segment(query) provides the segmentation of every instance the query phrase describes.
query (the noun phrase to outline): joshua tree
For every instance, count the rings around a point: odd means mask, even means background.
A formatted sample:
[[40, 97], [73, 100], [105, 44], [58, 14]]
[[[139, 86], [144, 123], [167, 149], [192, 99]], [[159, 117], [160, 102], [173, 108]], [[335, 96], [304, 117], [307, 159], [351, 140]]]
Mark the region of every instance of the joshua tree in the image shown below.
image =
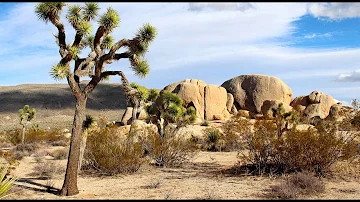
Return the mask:
[[184, 126], [193, 122], [196, 117], [195, 113], [195, 109], [192, 107], [187, 108], [187, 109], [182, 106], [183, 102], [181, 98], [177, 94], [166, 91], [162, 91], [159, 96], [154, 105], [147, 107], [147, 111], [149, 115], [152, 115], [152, 122], [157, 126], [159, 135], [163, 138], [165, 135], [165, 130], [169, 123], [176, 123], [176, 130]]
[[287, 132], [289, 124], [292, 123], [294, 128], [299, 122], [299, 112], [296, 111], [286, 112], [284, 107], [283, 104], [284, 103], [279, 103], [278, 108], [276, 109], [272, 109], [273, 113], [275, 116], [275, 121], [278, 131], [278, 137], [281, 137], [286, 130]]
[[21, 143], [24, 144], [25, 137], [25, 133], [26, 127], [30, 122], [31, 120], [35, 118], [35, 116], [36, 110], [34, 108], [30, 109], [29, 105], [23, 105], [25, 106], [21, 109], [19, 109], [20, 125], [22, 125], [22, 136]]
[[[85, 117], [86, 102], [90, 93], [95, 89], [99, 82], [113, 75], [119, 75], [123, 80], [126, 79], [122, 71], [108, 71], [104, 70], [105, 64], [111, 64], [113, 60], [128, 59], [135, 74], [141, 77], [145, 77], [149, 71], [148, 63], [142, 57], [146, 52], [150, 44], [156, 35], [156, 29], [149, 24], [145, 24], [142, 28], [140, 28], [133, 39], [122, 39], [113, 44], [114, 40], [110, 33], [120, 24], [120, 17], [114, 9], [108, 8], [106, 12], [98, 18], [99, 27], [96, 31], [95, 36], [91, 36], [91, 22], [98, 16], [99, 6], [95, 3], [87, 3], [83, 6], [73, 5], [69, 7], [66, 17], [68, 21], [76, 31], [74, 41], [68, 44], [66, 42], [65, 28], [60, 18], [60, 14], [66, 4], [62, 2], [43, 2], [36, 5], [35, 12], [39, 19], [46, 23], [50, 22], [57, 28], [58, 32], [55, 36], [61, 58], [59, 62], [53, 66], [50, 73], [54, 79], [66, 79], [76, 100], [74, 118], [68, 160], [64, 183], [59, 195], [74, 195], [79, 193], [77, 185], [77, 172], [78, 170], [83, 121]], [[78, 56], [80, 51], [85, 47], [89, 47], [91, 51], [87, 57], [81, 58]], [[80, 77], [87, 76], [92, 79], [83, 87], [80, 86]], [[126, 48], [126, 52], [116, 53], [120, 48]], [[74, 67], [70, 70], [70, 66], [74, 60]]]

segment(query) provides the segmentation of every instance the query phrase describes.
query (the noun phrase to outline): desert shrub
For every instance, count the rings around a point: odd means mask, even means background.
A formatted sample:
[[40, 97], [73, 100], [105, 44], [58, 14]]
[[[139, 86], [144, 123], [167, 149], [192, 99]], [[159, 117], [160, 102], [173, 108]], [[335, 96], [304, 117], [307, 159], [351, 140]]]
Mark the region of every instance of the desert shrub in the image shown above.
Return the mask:
[[38, 147], [38, 145], [34, 143], [29, 143], [31, 144], [20, 144], [16, 145], [16, 147], [12, 149], [13, 155], [14, 156], [16, 160], [20, 160], [25, 156], [29, 156], [35, 152]]
[[354, 140], [357, 134], [345, 134], [337, 133], [337, 127], [333, 122], [321, 121], [316, 125], [316, 129], [311, 129], [304, 131], [300, 131], [293, 128], [286, 131], [279, 136], [277, 125], [271, 121], [257, 121], [254, 126], [254, 133], [245, 136], [245, 148], [239, 153], [239, 157], [242, 162], [246, 164], [252, 164], [256, 173], [283, 173], [299, 171], [313, 171], [320, 175], [327, 173], [335, 162], [341, 160], [347, 160], [359, 155], [359, 149], [352, 149], [359, 147], [359, 143]]
[[4, 165], [9, 165], [8, 170], [8, 172], [15, 169], [18, 164], [19, 166], [19, 163], [14, 155], [13, 151], [9, 150], [8, 151], [0, 150], [0, 167]]
[[33, 168], [33, 172], [29, 175], [34, 176], [36, 176], [42, 178], [50, 179], [54, 177], [57, 174], [62, 174], [65, 170], [57, 164], [51, 161], [46, 161], [44, 162], [39, 163]]
[[[67, 140], [65, 136], [61, 133], [60, 129], [58, 129], [44, 130], [32, 127], [28, 129], [25, 133], [25, 143], [51, 143], [57, 141], [65, 141]], [[16, 129], [12, 130], [8, 130], [3, 132], [3, 134], [9, 142], [10, 142], [15, 145], [20, 144], [21, 142], [21, 129]]]
[[50, 155], [54, 157], [55, 160], [62, 160], [67, 158], [68, 157], [68, 153], [69, 149], [67, 148], [61, 148], [63, 149], [58, 149], [52, 152]]
[[66, 138], [62, 133], [60, 129], [55, 129], [47, 130], [35, 129], [31, 128], [26, 132], [25, 141], [27, 143], [46, 143], [50, 144], [53, 142], [63, 140], [64, 140], [65, 142]]
[[69, 141], [63, 140], [57, 140], [53, 142], [51, 142], [52, 147], [53, 146], [64, 146], [64, 147], [69, 145]]
[[147, 152], [148, 157], [154, 161], [156, 166], [175, 167], [180, 165], [190, 160], [194, 156], [197, 149], [195, 143], [189, 139], [183, 138], [174, 134], [172, 129], [168, 128], [165, 132], [164, 137], [161, 137], [157, 132], [150, 129], [145, 129], [147, 130], [147, 134], [143, 141], [144, 147]]
[[209, 151], [222, 151], [220, 150], [224, 147], [224, 143], [223, 139], [224, 139], [223, 135], [218, 129], [214, 128], [207, 128], [203, 130], [203, 131], [205, 138], [205, 149]]
[[306, 196], [319, 193], [324, 192], [325, 188], [324, 182], [319, 179], [321, 178], [315, 177], [313, 173], [305, 172], [301, 172], [299, 173], [293, 174], [287, 177], [284, 182], [283, 182], [278, 185], [272, 186], [271, 188], [271, 192], [270, 196], [273, 197], [283, 199], [295, 199], [300, 196]]
[[110, 175], [125, 173], [133, 173], [137, 171], [146, 161], [143, 155], [143, 148], [141, 143], [134, 141], [134, 136], [130, 134], [129, 135], [121, 134], [116, 134], [117, 127], [115, 126], [113, 127], [104, 127], [90, 133], [87, 138], [87, 143], [84, 156], [85, 163], [84, 161], [82, 168], [85, 169], [94, 169], [101, 172], [101, 174]]
[[19, 144], [21, 141], [21, 129], [10, 129], [12, 130], [7, 130], [0, 132], [2, 133], [1, 137], [2, 135], [6, 140], [8, 142], [12, 143], [14, 145]]
[[37, 151], [31, 156], [33, 156], [35, 161], [38, 162], [38, 163], [43, 161], [45, 156], [49, 155], [49, 151], [45, 150], [39, 150], [41, 151]]

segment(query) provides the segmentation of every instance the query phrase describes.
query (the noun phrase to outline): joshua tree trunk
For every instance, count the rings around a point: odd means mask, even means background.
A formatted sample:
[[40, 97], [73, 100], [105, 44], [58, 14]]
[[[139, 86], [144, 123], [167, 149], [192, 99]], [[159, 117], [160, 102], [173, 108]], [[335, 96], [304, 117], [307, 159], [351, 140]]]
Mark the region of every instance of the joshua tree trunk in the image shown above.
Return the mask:
[[77, 176], [79, 163], [80, 151], [80, 147], [82, 139], [82, 126], [84, 119], [84, 115], [86, 104], [87, 97], [83, 96], [79, 96], [77, 100], [75, 108], [75, 112], [72, 130], [72, 134], [71, 139], [68, 159], [65, 177], [63, 186], [60, 193], [61, 196], [69, 196], [78, 194], [79, 192], [77, 185]]
[[82, 138], [80, 148], [80, 155], [79, 159], [78, 172], [79, 173], [81, 169], [83, 159], [86, 146], [88, 133], [87, 131], [84, 131], [82, 135]]
[[23, 124], [22, 127], [22, 138], [21, 143], [24, 144], [25, 134], [25, 124]]

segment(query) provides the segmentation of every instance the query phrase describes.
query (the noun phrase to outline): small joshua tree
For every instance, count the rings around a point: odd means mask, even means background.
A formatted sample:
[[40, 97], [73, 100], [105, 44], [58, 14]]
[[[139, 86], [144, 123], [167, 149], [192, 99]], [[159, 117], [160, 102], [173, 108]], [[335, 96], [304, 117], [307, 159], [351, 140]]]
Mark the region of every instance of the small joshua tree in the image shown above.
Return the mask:
[[[101, 81], [113, 75], [118, 75], [122, 78], [124, 92], [127, 98], [132, 97], [134, 90], [128, 87], [128, 81], [122, 71], [107, 71], [104, 69], [106, 64], [111, 64], [113, 60], [128, 59], [135, 74], [141, 77], [145, 77], [149, 71], [149, 64], [142, 58], [156, 35], [156, 29], [149, 24], [145, 24], [142, 28], [140, 28], [133, 39], [122, 39], [114, 43], [114, 38], [110, 35], [120, 22], [120, 18], [118, 14], [114, 9], [110, 8], [102, 15], [97, 20], [99, 26], [94, 36], [91, 35], [91, 21], [95, 20], [98, 16], [99, 7], [97, 3], [87, 3], [83, 6], [73, 5], [68, 7], [68, 11], [66, 17], [68, 21], [76, 31], [75, 38], [71, 43], [67, 44], [64, 24], [61, 22], [60, 15], [66, 4], [62, 2], [43, 2], [36, 5], [35, 12], [39, 19], [51, 23], [57, 28], [58, 32], [55, 36], [61, 58], [59, 62], [51, 69], [50, 73], [54, 79], [66, 79], [76, 100], [75, 111], [67, 167], [63, 186], [59, 195], [63, 195], [71, 196], [79, 193], [77, 185], [77, 175], [78, 171], [83, 120], [85, 119], [86, 102], [89, 95]], [[87, 46], [91, 51], [87, 57], [79, 58], [79, 52]], [[80, 77], [87, 76], [92, 79], [83, 87], [80, 86]], [[121, 53], [116, 52], [121, 48], [126, 48], [127, 50]], [[74, 62], [74, 68], [70, 69], [73, 60]]]
[[25, 140], [25, 136], [26, 126], [35, 118], [36, 110], [34, 108], [30, 109], [29, 105], [23, 105], [25, 106], [21, 109], [19, 109], [20, 125], [22, 125], [22, 137], [21, 142], [23, 145]]
[[193, 122], [196, 118], [196, 113], [193, 107], [186, 108], [182, 106], [183, 102], [181, 98], [177, 94], [166, 91], [162, 91], [159, 96], [154, 105], [148, 107], [147, 110], [148, 114], [152, 116], [152, 122], [157, 126], [160, 137], [165, 137], [165, 130], [169, 123], [176, 123], [176, 129], [178, 129]]

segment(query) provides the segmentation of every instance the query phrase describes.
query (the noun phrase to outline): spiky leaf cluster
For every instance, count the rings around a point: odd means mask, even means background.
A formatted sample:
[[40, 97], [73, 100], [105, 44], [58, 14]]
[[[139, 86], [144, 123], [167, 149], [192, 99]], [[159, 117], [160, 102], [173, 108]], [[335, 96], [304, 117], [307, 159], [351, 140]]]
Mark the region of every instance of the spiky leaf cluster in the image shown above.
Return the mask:
[[106, 13], [101, 16], [98, 22], [99, 22], [100, 26], [103, 26], [106, 30], [111, 31], [118, 26], [120, 22], [120, 18], [118, 14], [114, 9], [110, 8], [108, 8]]
[[147, 101], [147, 100], [149, 96], [149, 92], [147, 88], [138, 84], [134, 82], [130, 84], [131, 87], [135, 89], [139, 92], [139, 99], [143, 101]]
[[64, 65], [58, 64], [59, 65], [54, 65], [51, 70], [50, 73], [50, 74], [53, 78], [55, 80], [61, 80], [67, 77], [70, 72], [70, 71], [68, 67]]
[[66, 5], [64, 2], [44, 2], [40, 3], [36, 6], [35, 11], [36, 14], [39, 19], [45, 21], [45, 23], [48, 23], [49, 21], [54, 22], [57, 20], [59, 20], [60, 17], [59, 17], [63, 7]]
[[151, 43], [155, 38], [157, 34], [157, 29], [148, 23], [145, 24], [144, 24], [142, 28], [141, 28], [137, 31], [136, 36], [132, 42], [131, 41], [130, 48], [131, 52], [138, 55], [144, 55], [147, 51], [148, 48]]
[[0, 199], [2, 199], [11, 194], [8, 192], [10, 191], [17, 179], [15, 178], [7, 178], [5, 177], [8, 171], [9, 167], [8, 165], [5, 167], [1, 167], [0, 180]]
[[93, 116], [89, 115], [86, 115], [86, 118], [83, 122], [83, 130], [91, 129], [92, 128], [96, 126], [97, 124], [96, 120]]
[[148, 90], [150, 91], [149, 92], [148, 101], [150, 101], [154, 102], [159, 96], [159, 90], [152, 88]]
[[36, 111], [35, 108], [30, 109], [29, 105], [24, 105], [24, 107], [18, 111], [19, 113], [20, 120], [20, 124], [21, 124], [25, 121], [26, 122], [30, 122], [31, 120], [35, 118]]
[[101, 47], [103, 49], [110, 49], [114, 44], [114, 38], [110, 35], [106, 35], [108, 36], [105, 36], [102, 42]]
[[160, 114], [160, 117], [164, 119], [168, 122], [178, 123], [179, 124], [177, 125], [187, 123], [185, 124], [191, 123], [195, 120], [196, 116], [195, 108], [191, 107], [187, 108], [183, 107], [183, 102], [181, 98], [176, 94], [168, 91], [162, 91], [158, 99], [160, 102], [159, 101], [156, 105], [146, 108], [147, 112], [151, 115], [156, 114]]

